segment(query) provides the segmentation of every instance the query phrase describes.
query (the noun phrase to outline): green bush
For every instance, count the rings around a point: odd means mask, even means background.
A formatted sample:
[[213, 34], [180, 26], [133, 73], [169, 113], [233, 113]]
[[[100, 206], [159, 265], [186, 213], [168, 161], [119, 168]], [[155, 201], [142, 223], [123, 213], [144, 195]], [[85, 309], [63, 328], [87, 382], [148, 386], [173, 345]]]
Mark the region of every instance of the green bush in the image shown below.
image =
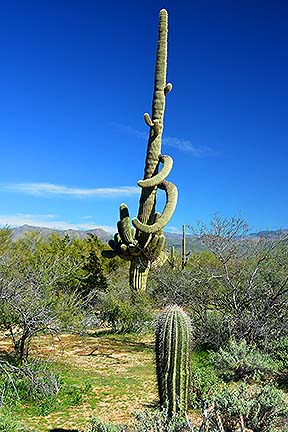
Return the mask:
[[221, 419], [223, 425], [224, 431], [232, 431], [237, 430], [242, 419], [243, 424], [255, 432], [265, 432], [288, 431], [288, 405], [284, 392], [271, 385], [257, 386], [250, 386], [243, 384], [232, 388], [229, 386], [224, 387], [213, 396], [211, 400], [214, 407], [212, 417], [218, 414]]
[[19, 430], [18, 427], [18, 422], [15, 421], [12, 416], [5, 414], [1, 414], [0, 417], [0, 432], [16, 432]]
[[21, 425], [14, 419], [13, 414], [14, 413], [8, 412], [9, 411], [3, 412], [1, 409], [0, 414], [0, 432], [31, 432], [33, 431], [29, 430]]
[[126, 425], [120, 426], [114, 425], [107, 423], [105, 423], [96, 418], [91, 419], [91, 420], [86, 432], [125, 432], [127, 431], [127, 427]]
[[78, 405], [82, 403], [83, 401], [83, 397], [84, 389], [76, 385], [69, 385], [65, 391], [65, 393], [67, 396], [67, 404], [68, 402], [69, 406], [74, 405]]
[[161, 410], [163, 411], [149, 412], [137, 413], [134, 421], [131, 426], [125, 425], [120, 426], [104, 423], [97, 419], [92, 419], [92, 420], [86, 432], [155, 432], [182, 432], [192, 430], [189, 424], [186, 420], [175, 414], [171, 419], [168, 414], [168, 410]]
[[131, 428], [131, 432], [182, 432], [192, 430], [189, 424], [185, 419], [183, 413], [175, 414], [171, 417], [166, 409], [152, 413], [145, 412], [137, 414], [134, 422]]
[[283, 337], [278, 340], [274, 341], [274, 342], [271, 347], [270, 354], [271, 356], [278, 364], [279, 369], [278, 372], [277, 380], [279, 384], [287, 389], [288, 387], [288, 360], [287, 362], [288, 356], [288, 337]]
[[268, 354], [264, 354], [259, 351], [253, 346], [249, 346], [244, 339], [238, 342], [233, 339], [230, 339], [228, 347], [226, 349], [220, 348], [219, 352], [215, 353], [212, 357], [212, 361], [220, 376], [221, 376], [226, 380], [235, 380], [235, 381], [246, 378], [249, 379], [260, 379], [268, 378], [275, 375], [278, 369], [277, 363], [271, 359], [271, 358]]
[[193, 318], [193, 324], [195, 331], [195, 343], [200, 347], [214, 350], [218, 350], [222, 346], [226, 344], [229, 339], [229, 331], [227, 321], [228, 321], [227, 316], [225, 319], [223, 312], [207, 309], [208, 310], [203, 310], [197, 315], [193, 316], [193, 310], [191, 307]]
[[219, 378], [211, 362], [210, 355], [208, 352], [204, 351], [193, 351], [192, 363], [190, 400], [190, 404], [192, 408], [196, 409], [200, 409], [205, 401], [218, 389], [222, 381]]
[[250, 402], [249, 411], [249, 416], [247, 420], [247, 425], [255, 432], [274, 432], [277, 430], [288, 431], [288, 404], [284, 393], [280, 390], [270, 385], [266, 385], [256, 390]]
[[143, 294], [137, 294], [132, 300], [130, 297], [130, 293], [128, 294], [124, 292], [120, 293], [111, 288], [101, 301], [100, 310], [100, 316], [102, 320], [112, 326], [113, 331], [120, 332], [133, 332], [142, 331], [146, 327], [150, 328], [154, 317], [150, 309], [147, 297]]

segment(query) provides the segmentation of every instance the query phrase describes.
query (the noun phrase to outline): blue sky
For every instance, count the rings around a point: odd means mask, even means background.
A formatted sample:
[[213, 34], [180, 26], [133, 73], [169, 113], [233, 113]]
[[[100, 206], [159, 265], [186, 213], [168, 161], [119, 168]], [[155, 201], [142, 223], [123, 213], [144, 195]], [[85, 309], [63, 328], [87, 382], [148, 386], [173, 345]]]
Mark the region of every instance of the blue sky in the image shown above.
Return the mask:
[[[179, 199], [177, 208], [168, 228], [172, 231], [179, 230], [182, 224], [194, 224], [199, 220], [208, 222], [216, 212], [224, 216], [242, 216], [254, 230], [288, 228], [287, 186], [288, 126], [287, 119], [288, 97], [288, 3], [284, 0], [238, 0], [160, 1], [156, 0], [99, 2], [90, 0], [11, 1], [1, 3], [0, 20], [0, 80], [1, 84], [0, 119], [1, 168], [0, 173], [0, 224], [21, 225], [25, 223], [58, 228], [88, 229], [101, 226], [113, 232], [121, 202], [128, 203], [132, 217], [137, 215], [139, 196], [137, 182], [143, 175], [148, 131], [143, 120], [143, 112], [151, 112], [158, 16], [160, 8], [167, 7], [169, 14], [169, 38], [168, 81], [173, 82], [173, 90], [167, 97], [162, 153], [173, 156], [174, 166], [169, 178], [179, 187]], [[159, 193], [159, 211], [164, 206], [164, 198]]]

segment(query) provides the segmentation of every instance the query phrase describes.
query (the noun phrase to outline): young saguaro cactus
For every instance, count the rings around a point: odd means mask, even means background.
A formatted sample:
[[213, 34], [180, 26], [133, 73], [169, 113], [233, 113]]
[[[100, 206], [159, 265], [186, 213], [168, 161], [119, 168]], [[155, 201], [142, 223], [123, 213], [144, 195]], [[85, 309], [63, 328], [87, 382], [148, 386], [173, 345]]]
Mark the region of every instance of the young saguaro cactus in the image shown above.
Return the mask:
[[[152, 106], [152, 118], [148, 113], [144, 113], [144, 119], [149, 128], [149, 134], [144, 174], [144, 179], [137, 181], [142, 190], [139, 205], [138, 217], [133, 219], [132, 223], [135, 229], [131, 228], [129, 212], [125, 204], [120, 205], [120, 219], [117, 225], [119, 231], [109, 243], [111, 250], [102, 251], [103, 256], [110, 258], [117, 256], [130, 261], [130, 286], [133, 292], [145, 291], [149, 270], [152, 264], [159, 265], [165, 261], [165, 239], [162, 230], [169, 221], [173, 214], [176, 206], [178, 193], [175, 185], [165, 179], [172, 169], [173, 161], [170, 156], [161, 154], [162, 137], [166, 95], [172, 90], [172, 84], [166, 82], [168, 17], [167, 11], [163, 8], [160, 12], [158, 32], [158, 42], [156, 60], [153, 101]], [[159, 188], [166, 192], [166, 205], [161, 215], [155, 211], [156, 201], [156, 193]], [[161, 163], [163, 166], [159, 169]]]
[[156, 369], [160, 402], [161, 406], [167, 406], [170, 417], [177, 412], [187, 410], [190, 379], [190, 362], [192, 346], [192, 334], [190, 318], [178, 305], [169, 306], [157, 317], [156, 328], [155, 348], [156, 356]]

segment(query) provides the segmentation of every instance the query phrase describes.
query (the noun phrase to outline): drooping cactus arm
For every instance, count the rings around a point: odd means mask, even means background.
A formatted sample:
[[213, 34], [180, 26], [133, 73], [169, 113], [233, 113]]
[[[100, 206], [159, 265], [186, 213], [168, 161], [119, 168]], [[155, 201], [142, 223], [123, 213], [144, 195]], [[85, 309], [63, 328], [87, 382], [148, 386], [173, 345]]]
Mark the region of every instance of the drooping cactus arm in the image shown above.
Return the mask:
[[159, 161], [164, 164], [160, 172], [154, 176], [145, 180], [140, 180], [137, 182], [138, 186], [143, 187], [141, 188], [148, 187], [152, 187], [156, 186], [164, 181], [171, 171], [173, 164], [173, 160], [170, 156], [166, 155], [160, 155], [159, 157]]
[[150, 225], [142, 223], [138, 218], [135, 218], [131, 221], [135, 228], [144, 233], [155, 233], [160, 230], [164, 228], [164, 226], [168, 223], [172, 216], [176, 207], [178, 195], [178, 191], [176, 186], [172, 183], [165, 180], [160, 184], [158, 186], [159, 188], [165, 190], [166, 194], [166, 205], [160, 217], [154, 224]]

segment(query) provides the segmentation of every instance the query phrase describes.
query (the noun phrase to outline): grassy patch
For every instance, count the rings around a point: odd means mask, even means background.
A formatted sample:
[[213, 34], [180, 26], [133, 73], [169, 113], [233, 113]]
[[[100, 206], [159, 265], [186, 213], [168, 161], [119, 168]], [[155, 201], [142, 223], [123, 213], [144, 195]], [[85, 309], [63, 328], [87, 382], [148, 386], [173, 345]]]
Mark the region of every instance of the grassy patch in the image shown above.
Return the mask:
[[61, 389], [57, 396], [40, 400], [20, 402], [15, 408], [15, 417], [24, 425], [38, 432], [50, 431], [56, 428], [63, 428], [84, 431], [90, 417], [95, 416], [104, 421], [120, 423], [132, 420], [135, 411], [144, 409], [157, 401], [157, 395], [154, 365], [153, 336], [148, 336], [104, 334], [105, 335], [92, 335], [83, 339], [76, 335], [63, 335], [59, 338], [40, 337], [35, 340], [31, 356], [50, 360], [53, 370], [58, 371], [61, 383]]

